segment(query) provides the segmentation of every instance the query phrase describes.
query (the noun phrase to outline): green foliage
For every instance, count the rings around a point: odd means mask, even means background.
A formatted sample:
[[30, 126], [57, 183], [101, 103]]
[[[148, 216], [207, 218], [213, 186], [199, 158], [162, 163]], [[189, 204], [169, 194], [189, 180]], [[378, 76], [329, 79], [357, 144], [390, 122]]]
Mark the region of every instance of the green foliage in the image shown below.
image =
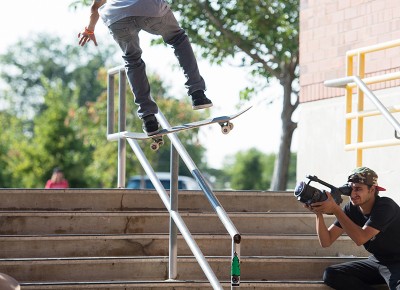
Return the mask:
[[238, 152], [228, 163], [225, 167], [229, 173], [230, 179], [230, 185], [232, 189], [241, 190], [249, 190], [251, 189], [264, 190], [269, 187], [270, 183], [269, 175], [270, 177], [272, 175], [273, 165], [275, 155], [265, 155], [257, 149], [253, 148], [244, 152]]
[[[71, 187], [115, 187], [117, 176], [117, 143], [106, 141], [106, 122], [107, 118], [106, 103], [107, 71], [104, 67], [105, 54], [76, 51], [76, 47], [65, 45], [60, 49], [59, 39], [43, 36], [25, 41], [20, 41], [12, 46], [5, 55], [0, 56], [1, 70], [8, 88], [0, 92], [0, 96], [9, 96], [19, 101], [8, 103], [8, 108], [0, 111], [0, 121], [2, 125], [0, 132], [0, 187], [43, 187], [46, 181], [51, 175], [52, 169], [57, 166], [62, 167]], [[208, 114], [193, 111], [188, 99], [180, 100], [168, 97], [168, 89], [157, 76], [149, 75], [153, 96], [172, 125], [204, 118]], [[169, 169], [169, 141], [157, 152], [152, 152], [149, 147], [150, 142], [139, 142], [155, 169], [159, 171]], [[204, 149], [198, 142], [196, 131], [180, 135], [181, 139], [196, 163], [202, 165]], [[128, 105], [127, 112], [127, 127], [129, 131], [141, 131], [142, 122], [136, 117], [136, 108], [131, 91], [127, 88]], [[127, 176], [134, 175], [142, 171], [141, 167], [131, 149], [127, 145]], [[30, 108], [32, 116], [27, 117], [26, 113]], [[24, 113], [19, 113], [23, 108], [28, 108]], [[185, 173], [185, 167], [181, 165], [182, 173]], [[21, 104], [26, 101], [26, 107]]]
[[276, 77], [280, 79], [286, 71], [285, 65], [298, 57], [299, 1], [295, 0], [280, 1], [276, 0], [259, 0], [239, 1], [225, 0], [221, 1], [209, 0], [195, 0], [191, 1], [177, 0], [171, 3], [172, 8], [180, 12], [182, 26], [186, 29], [193, 42], [199, 45], [203, 52], [203, 56], [213, 62], [220, 63], [229, 57], [241, 58], [241, 64], [252, 67], [253, 73], [266, 77]]
[[[66, 122], [66, 118], [68, 114], [68, 106], [65, 105], [68, 98], [66, 93], [60, 84], [54, 88], [45, 86], [47, 92], [44, 98], [44, 107], [41, 114], [34, 117], [34, 128], [33, 135], [27, 134], [20, 131], [17, 133], [18, 139], [14, 138], [7, 139], [8, 144], [17, 144], [17, 146], [8, 151], [7, 154], [14, 151], [13, 158], [8, 160], [8, 169], [10, 170], [13, 182], [9, 184], [0, 185], [3, 187], [43, 187], [47, 179], [49, 178], [54, 167], [61, 166], [68, 175], [68, 178], [71, 184], [76, 187], [86, 187], [85, 181], [82, 177], [82, 168], [84, 168], [89, 156], [84, 150], [82, 142], [76, 138], [75, 132], [70, 128]], [[6, 129], [6, 134], [15, 129], [20, 130], [21, 126], [11, 127]]]
[[0, 137], [1, 135], [0, 142], [0, 187], [21, 187], [22, 183], [14, 178], [15, 174], [13, 171], [14, 167], [14, 161], [20, 159], [20, 148], [25, 145], [26, 140], [24, 136], [24, 125], [22, 121], [13, 115], [9, 113], [4, 111], [0, 111]]
[[[265, 154], [254, 148], [245, 151], [239, 152], [233, 156], [229, 157], [225, 162], [224, 171], [228, 173], [228, 177], [230, 182], [230, 188], [237, 190], [265, 190], [270, 189], [276, 156], [275, 154]], [[292, 153], [289, 172], [289, 182], [290, 186], [287, 188], [294, 188], [296, 177], [296, 154]]]
[[75, 94], [77, 105], [82, 105], [88, 101], [94, 101], [104, 89], [104, 85], [101, 85], [96, 72], [103, 66], [113, 53], [112, 47], [106, 47], [101, 51], [94, 51], [93, 48], [81, 48], [76, 45], [68, 45], [62, 42], [61, 38], [42, 34], [38, 34], [26, 39], [18, 41], [9, 47], [5, 54], [0, 56], [0, 76], [9, 89], [6, 99], [0, 99], [0, 101], [11, 103], [11, 109], [15, 109], [13, 113], [19, 116], [29, 117], [40, 111], [43, 103], [43, 94], [45, 94], [45, 89], [42, 83], [43, 78], [53, 85], [59, 81], [66, 92], [68, 90], [67, 95], [72, 96], [74, 91], [80, 90]]
[[188, 33], [193, 43], [197, 44], [202, 52], [203, 57], [214, 63], [220, 64], [226, 60], [251, 69], [252, 75], [257, 76], [264, 81], [254, 82], [242, 91], [240, 95], [241, 100], [248, 100], [267, 86], [271, 78], [276, 78], [283, 87], [282, 104], [282, 135], [277, 162], [275, 162], [272, 186], [274, 190], [282, 190], [287, 188], [290, 153], [293, 132], [297, 127], [297, 123], [292, 121], [292, 115], [298, 106], [299, 102], [297, 79], [298, 79], [299, 49], [299, 0], [251, 0], [245, 1], [223, 0], [195, 0], [191, 1], [181, 0], [175, 0], [171, 2], [172, 8], [180, 13], [180, 21], [183, 27]]
[[76, 9], [83, 6], [83, 7], [86, 6], [91, 5], [89, 4], [93, 2], [90, 0], [73, 0], [71, 4], [68, 6], [72, 9]]

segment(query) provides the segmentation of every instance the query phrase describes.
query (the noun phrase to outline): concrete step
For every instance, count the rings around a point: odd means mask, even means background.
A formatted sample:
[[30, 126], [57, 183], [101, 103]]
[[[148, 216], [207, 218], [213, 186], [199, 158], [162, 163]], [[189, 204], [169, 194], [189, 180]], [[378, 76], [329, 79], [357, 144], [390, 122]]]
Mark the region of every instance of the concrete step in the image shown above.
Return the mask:
[[[155, 290], [159, 289], [182, 290], [190, 289], [191, 290], [211, 290], [212, 288], [208, 282], [202, 281], [119, 281], [115, 281], [111, 282], [86, 282], [76, 283], [72, 282], [36, 283], [22, 283], [22, 290], [72, 290], [86, 289], [103, 290], [113, 290], [117, 289], [122, 290]], [[241, 281], [240, 288], [237, 289], [246, 290], [262, 289], [275, 290], [288, 290], [292, 289], [301, 290], [308, 290], [312, 289], [325, 290], [333, 289], [323, 284], [322, 281]], [[230, 283], [228, 282], [221, 281], [221, 284], [225, 290], [231, 289]], [[385, 285], [375, 286], [376, 290], [389, 290]]]
[[[183, 290], [212, 289], [182, 237], [178, 235], [178, 281], [166, 281], [168, 273], [168, 248], [169, 216], [157, 193], [151, 190], [101, 189], [79, 189], [57, 190], [29, 189], [0, 189], [0, 271], [12, 276], [22, 283], [22, 290], [29, 289], [94, 289], [98, 290], [115, 289], [166, 289]], [[330, 289], [321, 283], [322, 272], [329, 265], [361, 258], [367, 255], [363, 247], [356, 247], [348, 237], [342, 237], [331, 247], [324, 249], [320, 247], [315, 234], [315, 216], [303, 207], [290, 192], [216, 191], [217, 197], [237, 228], [242, 233], [241, 252], [241, 289]], [[224, 289], [229, 289], [231, 239], [201, 191], [181, 191], [179, 197], [180, 212], [184, 220], [217, 276], [223, 283]], [[333, 216], [327, 216], [327, 224], [333, 221]]]
[[[168, 257], [87, 257], [85, 258], [60, 258], [38, 259], [0, 259], [0, 272], [8, 274], [22, 283], [31, 282], [80, 282], [121, 281], [132, 280], [141, 281], [166, 280], [168, 276]], [[246, 280], [261, 281], [265, 280], [274, 281], [290, 280], [319, 281], [325, 268], [330, 265], [353, 260], [356, 258], [333, 257], [273, 257], [241, 256], [241, 277]], [[178, 258], [178, 280], [206, 280], [205, 276], [197, 262], [193, 257], [179, 257]], [[230, 257], [206, 257], [208, 262], [219, 280], [230, 281]]]
[[[79, 212], [4, 211], [0, 213], [0, 235], [32, 235], [55, 234], [116, 234], [139, 233], [169, 233], [169, 216], [168, 212]], [[315, 234], [315, 215], [311, 213], [230, 213], [229, 216], [236, 227], [242, 234]], [[191, 233], [201, 233], [216, 234], [227, 232], [215, 213], [194, 213], [182, 212], [180, 213]], [[326, 218], [327, 223], [331, 223], [334, 219], [331, 215]]]
[[[150, 234], [127, 234], [125, 235], [58, 235], [36, 236], [0, 236], [0, 258], [46, 258], [69, 257], [84, 257], [131, 256], [168, 256], [169, 234], [158, 235]], [[290, 256], [330, 256], [334, 257], [351, 256], [365, 257], [369, 254], [361, 247], [357, 247], [349, 237], [342, 237], [329, 248], [321, 248], [316, 235], [242, 235], [241, 254], [247, 256], [271, 256], [275, 255]], [[231, 249], [231, 238], [227, 235], [192, 235], [205, 256], [229, 256]], [[188, 256], [192, 255], [183, 237], [178, 235], [178, 255]]]
[[[21, 210], [70, 211], [129, 211], [146, 209], [148, 210], [165, 209], [157, 192], [153, 190], [109, 189], [68, 189], [64, 190], [24, 189], [0, 189], [0, 210]], [[216, 196], [226, 211], [241, 212], [305, 212], [304, 207], [296, 199], [292, 192], [246, 191], [215, 191]], [[202, 191], [179, 191], [179, 208], [198, 212], [213, 211]]]
[[[71, 282], [37, 283], [22, 283], [22, 290], [45, 290], [49, 289], [54, 290], [75, 290], [84, 289], [107, 290], [115, 289], [126, 290], [153, 290], [160, 289], [183, 290], [189, 289], [192, 290], [211, 290], [212, 288], [208, 282], [202, 281], [149, 281], [145, 282], [141, 281], [116, 281], [112, 282], [101, 282], [95, 283], [87, 282], [75, 283]], [[248, 290], [260, 289], [277, 290], [291, 290], [289, 289], [304, 290], [314, 289], [323, 290], [328, 290], [332, 288], [326, 286], [320, 281], [271, 281], [267, 282], [263, 281], [241, 281], [240, 288], [237, 289]], [[221, 281], [221, 284], [225, 290], [231, 289], [230, 283]], [[382, 290], [386, 288], [378, 288]]]

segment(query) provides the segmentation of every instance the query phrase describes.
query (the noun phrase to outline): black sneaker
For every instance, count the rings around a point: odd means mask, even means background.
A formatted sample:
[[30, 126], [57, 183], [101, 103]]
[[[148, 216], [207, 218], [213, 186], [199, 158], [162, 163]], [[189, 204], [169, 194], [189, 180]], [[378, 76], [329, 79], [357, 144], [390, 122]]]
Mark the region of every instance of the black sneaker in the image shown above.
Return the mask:
[[202, 90], [198, 90], [200, 91], [196, 91], [191, 95], [192, 99], [192, 108], [195, 110], [197, 110], [211, 107], [213, 106], [212, 101], [207, 98]]
[[156, 134], [160, 131], [159, 124], [154, 114], [150, 114], [152, 115], [145, 116], [143, 119], [143, 125], [142, 127], [144, 132], [149, 136], [155, 135]]

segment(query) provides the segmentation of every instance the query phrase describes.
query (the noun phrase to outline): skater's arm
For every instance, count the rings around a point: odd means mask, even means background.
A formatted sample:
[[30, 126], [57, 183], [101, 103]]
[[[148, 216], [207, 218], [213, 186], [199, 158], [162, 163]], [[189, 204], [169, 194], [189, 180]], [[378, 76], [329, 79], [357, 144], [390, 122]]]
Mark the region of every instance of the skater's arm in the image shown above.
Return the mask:
[[105, 1], [107, 0], [93, 0], [91, 7], [91, 12], [89, 20], [89, 24], [85, 28], [83, 31], [78, 34], [79, 42], [79, 46], [84, 46], [88, 41], [92, 40], [97, 47], [97, 43], [96, 38], [94, 33], [95, 27], [99, 19], [99, 14], [98, 9], [107, 2]]

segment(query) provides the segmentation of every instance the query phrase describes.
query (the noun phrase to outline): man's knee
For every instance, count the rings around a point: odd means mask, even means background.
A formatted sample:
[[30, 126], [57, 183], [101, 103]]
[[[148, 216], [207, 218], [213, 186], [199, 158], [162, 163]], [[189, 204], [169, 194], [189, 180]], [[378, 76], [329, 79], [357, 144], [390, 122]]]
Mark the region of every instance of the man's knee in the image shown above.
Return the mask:
[[165, 42], [169, 45], [176, 48], [177, 47], [181, 44], [186, 41], [188, 41], [188, 37], [185, 31], [186, 30], [180, 29], [178, 32], [168, 39], [165, 39]]
[[326, 285], [331, 286], [335, 284], [334, 282], [337, 281], [339, 273], [338, 272], [335, 268], [331, 267], [327, 267], [324, 272], [323, 275], [323, 281]]
[[138, 65], [139, 65], [143, 62], [142, 57], [142, 53], [140, 52], [134, 52], [136, 53], [132, 53], [124, 55], [123, 58], [127, 64], [128, 63]]

